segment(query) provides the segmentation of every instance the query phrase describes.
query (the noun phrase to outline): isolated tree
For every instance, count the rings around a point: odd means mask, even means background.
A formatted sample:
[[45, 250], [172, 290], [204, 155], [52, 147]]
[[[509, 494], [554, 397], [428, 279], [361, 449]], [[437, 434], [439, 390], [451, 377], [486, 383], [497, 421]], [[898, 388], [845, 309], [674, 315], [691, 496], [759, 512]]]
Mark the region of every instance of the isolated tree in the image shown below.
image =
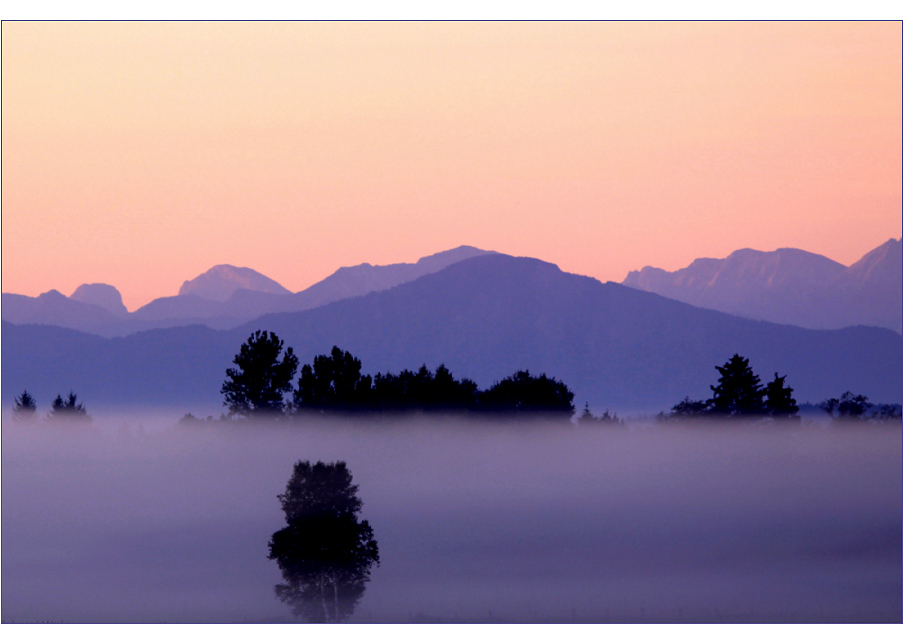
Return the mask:
[[20, 396], [14, 399], [13, 414], [14, 419], [19, 422], [28, 422], [34, 419], [36, 412], [36, 402], [33, 396], [25, 389]]
[[227, 369], [227, 378], [221, 389], [230, 416], [249, 417], [265, 417], [279, 414], [284, 411], [283, 395], [292, 389], [292, 382], [299, 362], [290, 346], [281, 357], [284, 343], [274, 333], [258, 330], [249, 337], [233, 360], [236, 367]]
[[284, 494], [278, 495], [288, 526], [273, 534], [269, 543], [269, 558], [277, 561], [285, 583], [276, 585], [275, 592], [278, 598], [292, 607], [293, 614], [313, 622], [337, 622], [350, 616], [363, 595], [373, 564], [380, 565], [378, 548], [372, 529], [366, 520], [357, 520], [362, 504], [357, 495], [358, 487], [352, 484], [352, 476], [344, 462], [331, 463], [300, 461], [295, 464]]
[[798, 418], [799, 407], [792, 395], [793, 391], [791, 387], [786, 387], [784, 383], [787, 376], [780, 377], [776, 371], [774, 380], [766, 385], [763, 390], [764, 396], [764, 406], [766, 413], [775, 418], [787, 419]]
[[721, 367], [715, 366], [720, 374], [717, 386], [711, 386], [713, 395], [709, 402], [710, 412], [715, 415], [734, 417], [739, 416], [753, 416], [765, 414], [765, 409], [763, 401], [764, 392], [760, 385], [760, 379], [753, 372], [748, 363], [747, 359], [736, 354]]
[[54, 420], [87, 421], [91, 419], [83, 405], [77, 402], [77, 395], [71, 391], [65, 400], [59, 393], [52, 403], [48, 418]]

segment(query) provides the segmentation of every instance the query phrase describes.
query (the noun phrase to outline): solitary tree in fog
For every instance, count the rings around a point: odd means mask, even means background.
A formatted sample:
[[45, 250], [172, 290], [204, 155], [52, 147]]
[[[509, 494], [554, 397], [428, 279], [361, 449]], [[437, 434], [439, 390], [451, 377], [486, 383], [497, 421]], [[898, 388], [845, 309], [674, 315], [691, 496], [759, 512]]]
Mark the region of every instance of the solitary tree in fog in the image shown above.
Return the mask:
[[22, 422], [30, 421], [35, 417], [36, 411], [36, 402], [33, 396], [25, 389], [20, 396], [14, 399], [13, 414], [15, 420]]
[[280, 358], [283, 348], [283, 342], [274, 333], [258, 330], [251, 335], [234, 358], [233, 362], [237, 368], [227, 368], [227, 378], [220, 391], [225, 397], [224, 404], [229, 410], [229, 416], [252, 417], [266, 417], [282, 413], [284, 409], [283, 395], [292, 389], [292, 383], [298, 364], [298, 360], [291, 347], [287, 348], [284, 355]]
[[362, 504], [357, 495], [358, 486], [352, 484], [352, 476], [344, 462], [331, 463], [300, 461], [295, 464], [284, 494], [278, 495], [288, 525], [273, 534], [269, 543], [269, 558], [277, 561], [285, 583], [276, 585], [275, 592], [280, 600], [290, 605], [294, 614], [311, 622], [338, 622], [350, 616], [363, 595], [373, 564], [379, 565], [378, 547], [372, 529], [366, 520], [357, 520]]

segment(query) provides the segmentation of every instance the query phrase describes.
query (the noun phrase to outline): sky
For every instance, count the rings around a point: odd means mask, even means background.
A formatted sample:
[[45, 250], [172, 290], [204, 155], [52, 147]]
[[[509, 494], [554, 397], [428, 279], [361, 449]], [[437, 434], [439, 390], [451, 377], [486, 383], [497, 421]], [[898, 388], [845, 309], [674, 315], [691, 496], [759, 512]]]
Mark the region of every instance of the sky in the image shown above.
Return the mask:
[[221, 263], [252, 268], [298, 292], [345, 265], [406, 262], [463, 244], [553, 262], [565, 271], [616, 281], [648, 264], [675, 271], [699, 257], [723, 257], [740, 248], [802, 248], [850, 265], [871, 249], [902, 234], [902, 27], [900, 22], [572, 23], [56, 23], [2, 22], [2, 291], [33, 296], [54, 288], [69, 296], [81, 283], [105, 282], [118, 287], [129, 310], [177, 292], [182, 283]]

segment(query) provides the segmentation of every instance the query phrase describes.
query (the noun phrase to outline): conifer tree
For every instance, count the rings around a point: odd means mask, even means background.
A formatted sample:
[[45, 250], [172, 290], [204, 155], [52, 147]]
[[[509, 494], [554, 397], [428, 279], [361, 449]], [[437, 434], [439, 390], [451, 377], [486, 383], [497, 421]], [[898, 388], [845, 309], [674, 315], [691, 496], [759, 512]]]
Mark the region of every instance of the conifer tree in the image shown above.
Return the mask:
[[799, 408], [795, 400], [792, 396], [793, 389], [784, 385], [786, 376], [779, 377], [776, 371], [774, 380], [766, 385], [764, 392], [765, 399], [764, 404], [766, 410], [769, 415], [776, 418], [800, 418], [797, 415]]
[[759, 377], [754, 374], [748, 363], [747, 359], [736, 354], [721, 367], [715, 366], [720, 374], [717, 386], [711, 386], [713, 395], [709, 402], [712, 414], [727, 416], [747, 416], [762, 415], [765, 410], [763, 401], [764, 391], [761, 387]]
[[36, 412], [36, 402], [33, 396], [25, 389], [20, 396], [14, 399], [13, 414], [16, 421], [23, 422], [27, 422], [34, 419]]
[[284, 411], [283, 395], [292, 389], [292, 383], [299, 361], [289, 346], [282, 357], [283, 343], [274, 333], [260, 330], [253, 333], [243, 345], [233, 361], [237, 368], [227, 368], [227, 378], [221, 389], [230, 416], [255, 417], [278, 415]]

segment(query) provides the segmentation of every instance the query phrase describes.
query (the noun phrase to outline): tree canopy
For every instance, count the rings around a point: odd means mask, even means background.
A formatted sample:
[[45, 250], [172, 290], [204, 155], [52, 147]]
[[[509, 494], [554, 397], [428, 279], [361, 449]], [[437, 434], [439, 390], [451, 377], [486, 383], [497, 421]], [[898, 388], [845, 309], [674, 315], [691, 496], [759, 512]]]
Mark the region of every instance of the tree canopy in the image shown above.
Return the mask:
[[564, 383], [548, 376], [544, 373], [539, 376], [533, 376], [525, 369], [496, 383], [488, 390], [480, 394], [479, 399], [481, 411], [499, 414], [514, 415], [535, 414], [539, 413], [566, 416], [569, 420], [574, 412], [573, 400], [574, 395]]
[[522, 417], [539, 414], [553, 415], [570, 419], [574, 411], [573, 394], [565, 384], [544, 374], [533, 376], [527, 371], [521, 371], [496, 383], [489, 390], [481, 391], [474, 382], [466, 378], [457, 380], [443, 363], [433, 372], [423, 364], [417, 371], [403, 370], [398, 373], [378, 373], [373, 377], [361, 373], [361, 361], [346, 351], [334, 346], [330, 354], [315, 356], [312, 365], [304, 365], [293, 398], [293, 409], [297, 412], [311, 411], [318, 412], [464, 412], [512, 415]]
[[298, 409], [345, 411], [357, 410], [367, 406], [370, 399], [371, 387], [371, 377], [361, 375], [361, 361], [349, 353], [334, 346], [330, 355], [320, 355], [315, 357], [312, 365], [306, 364], [302, 367], [298, 385], [293, 394], [293, 406]]

